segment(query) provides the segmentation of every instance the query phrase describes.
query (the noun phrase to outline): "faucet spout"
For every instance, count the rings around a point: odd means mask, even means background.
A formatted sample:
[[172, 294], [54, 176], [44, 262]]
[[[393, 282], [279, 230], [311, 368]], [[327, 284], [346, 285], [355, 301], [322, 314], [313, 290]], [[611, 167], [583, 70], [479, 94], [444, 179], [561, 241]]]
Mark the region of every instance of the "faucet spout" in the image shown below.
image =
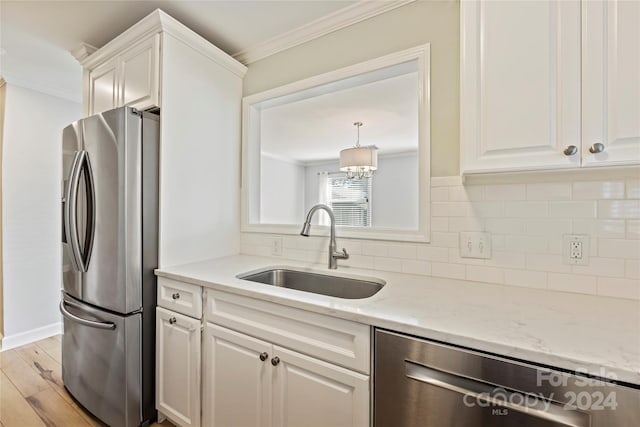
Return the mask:
[[335, 217], [332, 210], [329, 206], [322, 204], [317, 204], [310, 209], [307, 215], [300, 234], [301, 236], [309, 237], [310, 233], [311, 223], [312, 218], [316, 211], [323, 210], [328, 213], [330, 220], [330, 238], [329, 245], [328, 268], [331, 269], [337, 269], [337, 259], [348, 259], [349, 257], [347, 252], [343, 247], [342, 252], [336, 252], [335, 227]]

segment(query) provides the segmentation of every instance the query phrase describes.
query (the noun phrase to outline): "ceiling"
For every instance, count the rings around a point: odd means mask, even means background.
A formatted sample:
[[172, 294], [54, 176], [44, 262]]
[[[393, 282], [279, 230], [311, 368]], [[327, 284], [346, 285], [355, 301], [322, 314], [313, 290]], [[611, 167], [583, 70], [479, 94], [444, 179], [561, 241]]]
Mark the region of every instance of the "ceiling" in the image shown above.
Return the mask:
[[69, 52], [83, 42], [98, 47], [102, 46], [155, 9], [160, 8], [229, 54], [241, 52], [265, 41], [319, 19], [358, 2], [333, 0], [259, 1], [238, 0], [232, 1], [192, 1], [188, 0], [160, 1], [24, 1], [1, 0], [0, 5], [0, 72], [9, 82], [81, 102], [81, 67]]
[[418, 148], [418, 124], [419, 88], [418, 71], [325, 93], [261, 110], [260, 121], [261, 130], [260, 139], [262, 153], [276, 158], [303, 163], [312, 163], [324, 160], [337, 159], [340, 151], [355, 145], [357, 137], [357, 131], [354, 122], [363, 122], [360, 132], [360, 142], [362, 146], [373, 145], [378, 147], [380, 155], [409, 152], [416, 152]]

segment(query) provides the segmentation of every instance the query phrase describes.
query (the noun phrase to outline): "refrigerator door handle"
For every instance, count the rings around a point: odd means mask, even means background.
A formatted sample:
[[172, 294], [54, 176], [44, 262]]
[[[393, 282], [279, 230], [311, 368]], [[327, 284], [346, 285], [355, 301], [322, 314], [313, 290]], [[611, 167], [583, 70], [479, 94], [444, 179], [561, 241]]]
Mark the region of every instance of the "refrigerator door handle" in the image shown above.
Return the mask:
[[74, 305], [67, 302], [61, 300], [59, 307], [61, 314], [66, 318], [70, 320], [86, 326], [100, 329], [113, 330], [117, 327], [113, 322], [99, 322], [86, 319], [82, 318], [71, 313], [65, 308], [65, 303], [67, 304]]
[[70, 256], [72, 267], [75, 271], [86, 271], [82, 269], [82, 255], [80, 251], [77, 224], [77, 193], [78, 189], [82, 163], [86, 152], [79, 151], [75, 153], [70, 172], [64, 199], [64, 212], [63, 212], [66, 237], [68, 243], [71, 250]]
[[96, 225], [96, 199], [94, 179], [88, 152], [84, 151], [83, 163], [82, 168], [83, 168], [86, 182], [87, 202], [88, 216], [87, 214], [88, 223], [86, 229], [84, 252], [82, 260], [82, 271], [86, 272], [88, 268], [92, 252]]

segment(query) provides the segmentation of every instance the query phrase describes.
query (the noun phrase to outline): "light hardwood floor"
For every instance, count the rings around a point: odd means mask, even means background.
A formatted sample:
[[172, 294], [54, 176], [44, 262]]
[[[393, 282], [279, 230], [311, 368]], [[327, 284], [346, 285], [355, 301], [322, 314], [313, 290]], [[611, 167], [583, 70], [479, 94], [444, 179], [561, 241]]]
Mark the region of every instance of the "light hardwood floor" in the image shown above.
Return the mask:
[[[0, 353], [0, 427], [19, 427], [46, 426], [67, 427], [106, 426], [78, 405], [64, 388], [61, 375], [61, 336], [56, 336]], [[153, 427], [173, 427], [171, 423], [165, 422], [160, 424], [153, 424]]]

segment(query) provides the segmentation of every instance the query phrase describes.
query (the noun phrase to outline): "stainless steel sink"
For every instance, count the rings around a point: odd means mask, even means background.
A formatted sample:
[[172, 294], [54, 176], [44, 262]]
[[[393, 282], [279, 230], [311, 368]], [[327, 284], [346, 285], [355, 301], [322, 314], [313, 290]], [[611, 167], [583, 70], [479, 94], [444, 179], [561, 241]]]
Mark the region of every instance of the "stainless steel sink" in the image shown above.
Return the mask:
[[251, 272], [238, 275], [237, 278], [264, 284], [318, 294], [347, 299], [360, 299], [369, 297], [377, 293], [386, 283], [380, 280], [373, 281], [350, 278], [328, 275], [310, 272], [293, 270], [282, 268], [274, 268], [256, 272]]

